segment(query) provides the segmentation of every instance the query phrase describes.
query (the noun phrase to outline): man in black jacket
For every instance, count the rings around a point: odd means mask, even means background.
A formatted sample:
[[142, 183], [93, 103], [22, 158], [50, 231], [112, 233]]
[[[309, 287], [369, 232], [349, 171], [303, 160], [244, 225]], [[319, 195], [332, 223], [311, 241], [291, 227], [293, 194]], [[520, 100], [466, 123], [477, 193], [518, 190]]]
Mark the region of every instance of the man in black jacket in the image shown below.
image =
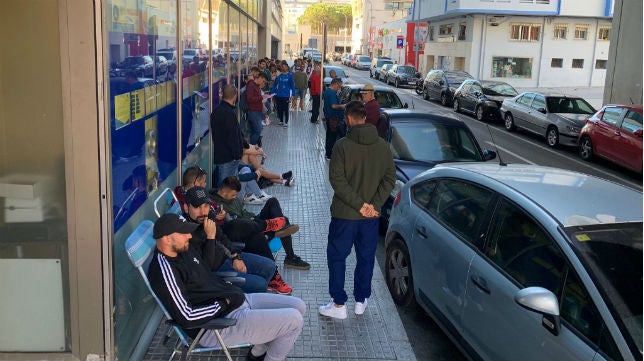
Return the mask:
[[212, 134], [214, 157], [214, 164], [217, 171], [217, 180], [216, 187], [220, 186], [224, 178], [232, 175], [236, 176], [239, 162], [242, 156], [243, 150], [243, 136], [237, 120], [237, 115], [235, 111], [235, 103], [237, 96], [237, 91], [233, 85], [226, 85], [222, 91], [222, 101], [213, 111], [210, 119]]
[[[189, 247], [192, 232], [196, 229], [197, 225], [176, 214], [165, 214], [156, 221], [153, 231], [153, 236], [156, 240], [156, 249], [149, 267], [148, 276], [152, 288], [163, 304], [174, 321], [182, 327], [196, 327], [214, 318], [223, 317], [237, 319], [237, 324], [221, 331], [222, 339], [228, 344], [250, 343], [254, 345], [249, 351], [247, 360], [281, 361], [285, 359], [302, 330], [306, 306], [302, 300], [295, 297], [264, 293], [252, 294], [245, 294], [238, 288], [214, 276], [208, 268], [198, 247]], [[201, 339], [201, 345], [208, 347], [217, 345], [217, 339], [212, 331], [207, 331]]]

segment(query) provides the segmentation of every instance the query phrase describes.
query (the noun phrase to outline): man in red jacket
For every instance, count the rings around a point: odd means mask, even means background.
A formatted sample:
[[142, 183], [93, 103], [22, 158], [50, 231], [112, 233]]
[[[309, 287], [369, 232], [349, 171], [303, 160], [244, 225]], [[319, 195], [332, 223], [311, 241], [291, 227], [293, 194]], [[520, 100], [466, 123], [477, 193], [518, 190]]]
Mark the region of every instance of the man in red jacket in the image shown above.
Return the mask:
[[250, 135], [249, 140], [250, 144], [257, 145], [261, 135], [263, 115], [262, 113], [263, 107], [263, 101], [267, 95], [262, 95], [261, 89], [265, 86], [268, 81], [265, 74], [259, 71], [259, 68], [253, 67], [251, 71], [253, 75], [257, 74], [253, 80], [249, 80], [246, 84], [245, 94], [248, 108], [247, 118], [250, 129]]
[[317, 62], [314, 69], [309, 79], [310, 85], [310, 95], [312, 99], [312, 114], [310, 119], [311, 123], [317, 123], [318, 121], [320, 109], [321, 81], [321, 77], [319, 64]]

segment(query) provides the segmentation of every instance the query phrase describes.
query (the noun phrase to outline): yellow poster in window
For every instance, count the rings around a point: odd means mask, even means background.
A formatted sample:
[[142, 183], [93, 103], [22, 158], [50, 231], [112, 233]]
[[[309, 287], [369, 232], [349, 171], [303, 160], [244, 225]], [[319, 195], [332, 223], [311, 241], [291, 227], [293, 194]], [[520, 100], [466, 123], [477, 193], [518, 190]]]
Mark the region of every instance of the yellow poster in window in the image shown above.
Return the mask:
[[157, 127], [158, 125], [157, 116], [153, 116], [145, 119], [145, 153], [146, 175], [147, 185], [146, 190], [148, 194], [157, 189], [159, 176], [158, 167], [157, 138]]
[[157, 100], [157, 109], [161, 109], [167, 105], [167, 91], [166, 87], [168, 86], [169, 82], [166, 81], [161, 83], [157, 85], [157, 90], [156, 94]]
[[132, 122], [133, 121], [139, 120], [145, 116], [145, 103], [144, 105], [145, 97], [145, 89], [141, 89], [130, 92], [130, 110]]
[[152, 113], [156, 112], [157, 108], [157, 87], [156, 85], [152, 85], [144, 88], [145, 94], [145, 114], [148, 115], [152, 114]]
[[165, 84], [167, 84], [166, 88], [167, 104], [171, 104], [176, 102], [176, 83], [173, 81], [169, 81]]
[[130, 115], [130, 93], [126, 93], [115, 96], [113, 101], [114, 103], [114, 109], [115, 129], [119, 129], [128, 124], [131, 118]]

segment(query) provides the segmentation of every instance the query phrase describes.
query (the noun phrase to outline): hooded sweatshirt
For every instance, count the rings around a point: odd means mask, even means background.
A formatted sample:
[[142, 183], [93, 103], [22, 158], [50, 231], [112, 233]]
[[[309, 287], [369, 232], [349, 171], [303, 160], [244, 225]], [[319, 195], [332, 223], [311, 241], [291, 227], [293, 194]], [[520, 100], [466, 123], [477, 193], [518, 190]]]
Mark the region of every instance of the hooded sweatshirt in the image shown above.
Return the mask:
[[272, 87], [270, 92], [274, 94], [278, 97], [282, 97], [287, 98], [292, 96], [295, 92], [295, 86], [293, 77], [290, 72], [286, 72], [279, 75], [275, 80]]
[[395, 184], [396, 174], [392, 153], [387, 142], [380, 138], [375, 127], [370, 124], [359, 124], [350, 128], [346, 136], [337, 141], [333, 149], [332, 155], [329, 166], [329, 181], [334, 190], [334, 194], [330, 208], [332, 217], [350, 220], [356, 220], [367, 219], [358, 212], [364, 203], [372, 204], [376, 210], [380, 210], [387, 199]]

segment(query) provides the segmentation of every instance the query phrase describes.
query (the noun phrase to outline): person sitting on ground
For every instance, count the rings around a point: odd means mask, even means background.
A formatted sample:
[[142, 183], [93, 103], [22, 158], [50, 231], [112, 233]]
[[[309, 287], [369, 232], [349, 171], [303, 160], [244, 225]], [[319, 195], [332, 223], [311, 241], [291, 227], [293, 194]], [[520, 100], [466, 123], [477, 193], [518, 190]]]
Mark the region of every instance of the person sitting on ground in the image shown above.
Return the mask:
[[[246, 245], [243, 259], [240, 251], [232, 248], [233, 244], [222, 229], [217, 226], [210, 211], [211, 198], [203, 187], [193, 187], [186, 194], [186, 204], [184, 208], [184, 216], [191, 221], [200, 225], [192, 234], [194, 243], [203, 249], [202, 256], [206, 258], [212, 269], [221, 272], [237, 272], [239, 277], [245, 278], [244, 291], [248, 293], [270, 291], [275, 293], [290, 294], [293, 289], [282, 279], [269, 248], [268, 257], [249, 252], [248, 245]], [[267, 245], [265, 237], [262, 242]]]
[[[233, 217], [239, 218], [262, 219], [267, 219], [284, 216], [280, 203], [275, 197], [268, 200], [258, 215], [245, 209], [243, 203], [237, 198], [237, 194], [241, 189], [241, 185], [239, 181], [235, 176], [225, 178], [220, 188], [215, 190], [211, 195], [215, 201], [219, 204]], [[309, 264], [294, 253], [292, 238], [291, 236], [280, 237], [286, 254], [284, 262], [284, 267], [307, 270], [311, 267]], [[290, 224], [290, 227], [299, 229], [298, 224]], [[270, 232], [268, 234], [270, 238]]]
[[271, 184], [279, 184], [287, 186], [293, 186], [295, 183], [295, 179], [292, 171], [289, 170], [281, 175], [266, 170], [259, 159], [260, 155], [265, 159], [267, 156], [263, 149], [257, 146], [246, 143], [245, 142], [241, 163], [251, 165], [254, 169], [259, 170], [261, 175], [257, 182], [260, 188], [263, 188], [263, 182], [267, 181]]
[[[242, 290], [214, 275], [203, 255], [202, 250], [191, 242], [192, 233], [199, 226], [175, 214], [165, 214], [154, 223], [153, 236], [156, 241], [156, 248], [148, 270], [148, 277], [152, 289], [170, 315], [173, 321], [183, 328], [197, 327], [212, 319], [225, 317], [237, 320], [237, 324], [221, 331], [222, 340], [227, 344], [235, 344], [250, 343], [254, 345], [249, 350], [246, 360], [285, 360], [287, 355], [292, 349], [303, 328], [303, 317], [306, 311], [306, 305], [300, 298], [266, 293], [244, 294]], [[207, 330], [200, 341], [201, 346], [211, 347], [219, 344], [213, 330]]]
[[262, 205], [269, 199], [273, 197], [262, 190], [258, 183], [262, 176], [262, 172], [251, 165], [240, 161], [238, 168], [238, 176], [241, 186], [241, 190], [238, 194], [238, 196], [243, 203], [254, 205]]

